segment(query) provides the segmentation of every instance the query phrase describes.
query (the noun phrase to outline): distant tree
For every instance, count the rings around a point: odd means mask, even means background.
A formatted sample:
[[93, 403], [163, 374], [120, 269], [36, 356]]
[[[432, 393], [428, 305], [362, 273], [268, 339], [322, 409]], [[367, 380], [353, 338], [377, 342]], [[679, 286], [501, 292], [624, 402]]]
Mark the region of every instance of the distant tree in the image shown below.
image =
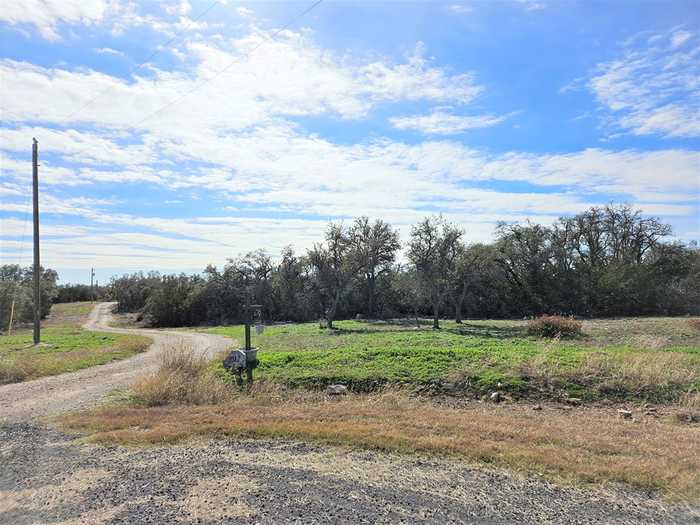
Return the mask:
[[113, 277], [110, 282], [109, 289], [110, 287], [109, 297], [117, 302], [117, 312], [138, 312], [142, 310], [154, 289], [160, 285], [161, 279], [161, 275], [157, 272], [150, 272], [146, 274], [139, 272], [128, 275], [124, 275], [120, 277]]
[[81, 284], [66, 284], [58, 286], [55, 303], [62, 303], [99, 300], [104, 296], [105, 288], [96, 286], [91, 288], [89, 285]]
[[360, 273], [366, 284], [367, 296], [366, 316], [373, 318], [376, 313], [375, 308], [378, 280], [385, 274], [390, 272], [398, 251], [401, 247], [398, 232], [387, 223], [378, 218], [373, 222], [364, 216], [356, 219], [349, 232], [349, 236]]
[[[33, 282], [33, 266], [23, 267], [13, 264], [0, 266], [0, 331], [8, 328], [11, 312], [14, 306], [13, 323], [30, 323], [34, 317]], [[57, 285], [58, 275], [56, 271], [42, 268], [40, 270], [40, 317], [45, 318], [49, 313], [57, 294]]]
[[528, 221], [525, 225], [500, 223], [497, 228], [497, 239], [496, 243], [497, 251], [496, 261], [504, 271], [505, 276], [511, 286], [512, 298], [520, 304], [523, 312], [529, 315], [542, 313], [547, 310], [553, 290], [551, 279], [553, 273], [551, 243], [550, 242], [551, 232], [549, 228]]
[[415, 267], [418, 277], [428, 293], [432, 307], [433, 319], [433, 325], [434, 329], [439, 329], [439, 313], [444, 294], [448, 288], [449, 278], [458, 254], [463, 231], [445, 220], [441, 215], [426, 218], [412, 228], [408, 254], [409, 259]]
[[474, 289], [479, 274], [487, 264], [493, 261], [493, 255], [486, 245], [480, 244], [467, 245], [458, 244], [456, 252], [456, 256], [451, 268], [450, 277], [450, 293], [455, 310], [455, 322], [461, 325], [464, 301], [470, 291]]
[[309, 284], [310, 279], [308, 262], [305, 257], [296, 256], [291, 245], [282, 249], [280, 261], [273, 274], [273, 290], [276, 307], [276, 318], [283, 320], [301, 321], [309, 319], [315, 312], [309, 307], [313, 300]]
[[349, 284], [356, 275], [359, 269], [358, 258], [354, 252], [354, 247], [348, 229], [341, 224], [330, 223], [325, 233], [325, 243], [314, 245], [313, 249], [309, 250], [307, 256], [310, 264], [313, 268], [321, 300], [321, 304], [327, 323], [328, 328], [333, 328], [333, 323], [340, 303], [347, 291]]
[[272, 279], [274, 266], [268, 253], [264, 250], [255, 250], [236, 258], [230, 259], [227, 267], [228, 271], [238, 274], [240, 281], [239, 285], [244, 291], [244, 301], [246, 300], [253, 304], [260, 304], [263, 308], [263, 316], [270, 319], [275, 308], [272, 290]]
[[178, 275], [166, 275], [162, 277], [160, 283], [154, 287], [143, 308], [143, 313], [154, 326], [185, 326], [201, 324], [206, 318], [206, 307], [200, 295], [204, 287], [204, 280], [198, 276], [188, 276], [184, 274]]
[[395, 270], [395, 274], [393, 282], [393, 288], [396, 298], [397, 308], [407, 314], [411, 313], [418, 328], [420, 327], [419, 313], [422, 308], [425, 299], [424, 294], [424, 289], [415, 269], [411, 267], [407, 268], [400, 267]]
[[641, 212], [626, 205], [618, 206], [609, 205], [602, 208], [594, 207], [571, 218], [561, 218], [558, 224], [560, 229], [566, 228], [570, 230], [569, 240], [578, 281], [581, 285], [582, 309], [591, 315], [615, 315], [631, 311], [634, 307], [629, 303], [631, 290], [635, 289], [646, 270], [641, 266], [646, 263], [651, 253], [659, 244], [662, 238], [671, 234], [671, 226], [662, 223], [656, 218], [643, 216]]

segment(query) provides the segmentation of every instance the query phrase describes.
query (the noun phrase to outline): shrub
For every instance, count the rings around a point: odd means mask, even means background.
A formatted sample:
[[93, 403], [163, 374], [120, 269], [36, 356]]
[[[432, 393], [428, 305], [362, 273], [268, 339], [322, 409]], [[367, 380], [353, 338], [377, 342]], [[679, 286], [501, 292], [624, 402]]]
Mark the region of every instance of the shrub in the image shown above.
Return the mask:
[[582, 334], [582, 323], [576, 320], [572, 317], [566, 317], [554, 315], [544, 315], [528, 322], [528, 334], [533, 335], [552, 338], [568, 337]]
[[700, 318], [692, 318], [688, 320], [688, 324], [693, 328], [697, 330], [700, 330]]

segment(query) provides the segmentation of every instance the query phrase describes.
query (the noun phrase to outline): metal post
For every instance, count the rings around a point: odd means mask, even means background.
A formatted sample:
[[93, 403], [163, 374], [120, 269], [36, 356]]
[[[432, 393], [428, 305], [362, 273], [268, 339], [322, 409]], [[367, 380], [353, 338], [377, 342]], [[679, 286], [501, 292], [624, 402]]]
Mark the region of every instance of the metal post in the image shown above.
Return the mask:
[[251, 349], [251, 342], [250, 319], [250, 308], [247, 308], [245, 324], [245, 350], [247, 351]]
[[40, 344], [40, 311], [41, 307], [40, 298], [40, 262], [39, 227], [38, 176], [38, 141], [33, 137], [33, 214], [33, 274], [34, 296], [34, 320], [33, 341], [34, 345]]

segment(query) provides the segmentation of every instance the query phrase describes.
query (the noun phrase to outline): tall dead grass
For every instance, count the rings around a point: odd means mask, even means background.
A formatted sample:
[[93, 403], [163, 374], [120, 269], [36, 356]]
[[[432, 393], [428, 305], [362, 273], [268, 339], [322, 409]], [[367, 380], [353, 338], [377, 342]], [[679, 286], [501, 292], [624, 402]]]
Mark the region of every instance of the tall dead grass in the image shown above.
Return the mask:
[[649, 396], [655, 400], [664, 402], [675, 401], [687, 387], [700, 381], [700, 367], [696, 358], [692, 355], [676, 352], [650, 351], [641, 353], [626, 353], [592, 352], [586, 355], [582, 362], [574, 366], [560, 364], [541, 354], [519, 365], [519, 371], [521, 375], [546, 385], [573, 383], [585, 387], [598, 394], [627, 397], [632, 396]]
[[132, 389], [136, 400], [139, 404], [149, 407], [168, 405], [197, 405], [222, 403], [231, 399], [233, 395], [231, 388], [212, 372], [209, 367], [209, 361], [195, 352], [192, 348], [186, 345], [179, 345], [165, 350], [161, 356], [159, 368], [155, 374], [146, 377], [135, 384]]

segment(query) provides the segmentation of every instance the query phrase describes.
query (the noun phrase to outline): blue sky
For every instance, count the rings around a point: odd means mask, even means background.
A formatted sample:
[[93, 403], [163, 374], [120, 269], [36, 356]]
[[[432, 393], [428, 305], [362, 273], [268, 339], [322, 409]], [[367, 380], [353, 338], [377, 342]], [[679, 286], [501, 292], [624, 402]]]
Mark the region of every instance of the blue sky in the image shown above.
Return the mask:
[[674, 225], [675, 237], [687, 241], [700, 238], [700, 12], [696, 2], [552, 2], [547, 0], [487, 2], [343, 2], [326, 0], [299, 17], [314, 2], [130, 2], [119, 0], [5, 2], [0, 13], [0, 220], [1, 262], [30, 263], [29, 201], [32, 136], [40, 141], [44, 265], [58, 269], [63, 282], [88, 280], [91, 266], [104, 283], [112, 274], [132, 270], [194, 271], [261, 246], [274, 254], [289, 243], [301, 251], [318, 241], [327, 222], [363, 215], [388, 219], [407, 238], [411, 223], [438, 211], [463, 227], [470, 242], [491, 240], [497, 220], [550, 222], [596, 204], [627, 202]]

